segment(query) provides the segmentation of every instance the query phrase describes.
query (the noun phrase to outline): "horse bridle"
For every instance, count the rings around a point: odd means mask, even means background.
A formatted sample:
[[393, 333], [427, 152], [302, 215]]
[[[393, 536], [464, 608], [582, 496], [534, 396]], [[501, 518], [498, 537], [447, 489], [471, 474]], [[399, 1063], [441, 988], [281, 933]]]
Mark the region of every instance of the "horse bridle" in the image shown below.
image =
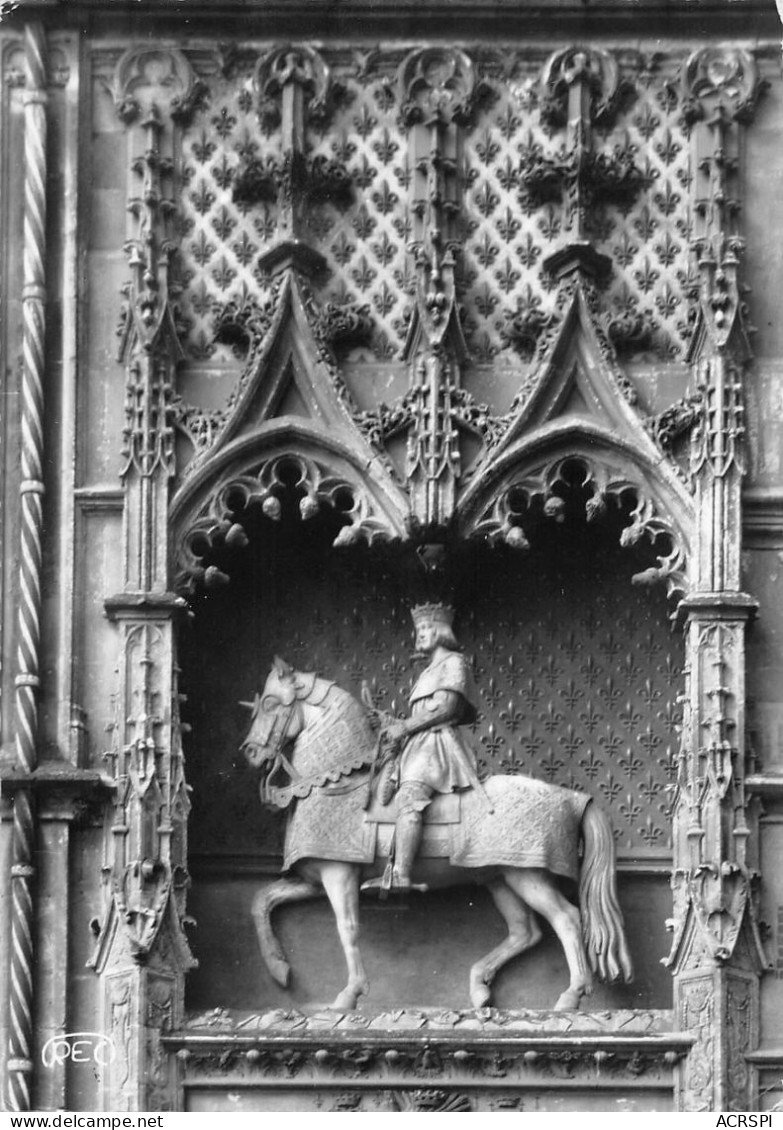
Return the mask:
[[[277, 719], [282, 708], [286, 711], [276, 744], [271, 768], [262, 781], [261, 788], [262, 801], [284, 808], [289, 802], [291, 789], [301, 777], [283, 752], [284, 747], [288, 739], [294, 716], [300, 705], [295, 697], [288, 707], [277, 707], [275, 721], [270, 738], [274, 737], [278, 726]], [[272, 778], [279, 772], [285, 772], [288, 777], [288, 783], [280, 786], [272, 785]]]

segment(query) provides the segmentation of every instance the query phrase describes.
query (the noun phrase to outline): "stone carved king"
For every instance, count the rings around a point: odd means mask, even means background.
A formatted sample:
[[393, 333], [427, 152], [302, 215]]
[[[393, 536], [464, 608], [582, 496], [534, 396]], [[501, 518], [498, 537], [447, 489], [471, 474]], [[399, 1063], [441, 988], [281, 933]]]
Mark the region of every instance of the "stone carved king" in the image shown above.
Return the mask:
[[389, 759], [381, 778], [380, 799], [385, 802], [396, 791], [397, 817], [391, 875], [373, 879], [364, 884], [363, 889], [383, 888], [405, 891], [411, 887], [411, 870], [421, 842], [425, 812], [435, 795], [474, 788], [483, 795], [473, 751], [458, 727], [476, 719], [476, 692], [469, 664], [453, 633], [453, 609], [444, 604], [428, 603], [413, 608], [412, 615], [416, 630], [415, 644], [418, 655], [429, 658], [429, 664], [419, 677], [410, 695], [411, 713], [409, 718], [388, 722], [381, 731]]

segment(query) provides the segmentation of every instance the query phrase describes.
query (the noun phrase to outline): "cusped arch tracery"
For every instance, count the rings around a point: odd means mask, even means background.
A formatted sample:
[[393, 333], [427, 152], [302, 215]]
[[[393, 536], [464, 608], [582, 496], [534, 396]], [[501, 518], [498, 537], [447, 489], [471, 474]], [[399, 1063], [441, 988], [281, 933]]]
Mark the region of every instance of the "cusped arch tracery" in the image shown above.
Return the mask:
[[582, 429], [525, 445], [479, 477], [464, 498], [460, 523], [463, 535], [525, 551], [534, 545], [541, 522], [561, 523], [577, 511], [588, 525], [620, 518], [619, 543], [625, 549], [648, 543], [656, 562], [631, 576], [634, 584], [665, 584], [669, 596], [680, 597], [689, 591], [689, 569], [693, 503], [688, 492], [673, 470], [649, 463], [642, 454], [602, 434]]
[[263, 435], [254, 437], [224, 451], [216, 466], [205, 466], [195, 481], [187, 482], [172, 506], [175, 588], [188, 592], [201, 582], [208, 586], [225, 583], [229, 578], [209, 560], [223, 548], [242, 549], [248, 542], [241, 516], [253, 508], [274, 524], [282, 519], [285, 508], [305, 523], [328, 511], [339, 526], [332, 545], [338, 547], [394, 541], [405, 537], [404, 520], [406, 512], [401, 495], [379, 470], [371, 467], [340, 441], [329, 442], [306, 427], [292, 428], [290, 422], [284, 427], [268, 427]]

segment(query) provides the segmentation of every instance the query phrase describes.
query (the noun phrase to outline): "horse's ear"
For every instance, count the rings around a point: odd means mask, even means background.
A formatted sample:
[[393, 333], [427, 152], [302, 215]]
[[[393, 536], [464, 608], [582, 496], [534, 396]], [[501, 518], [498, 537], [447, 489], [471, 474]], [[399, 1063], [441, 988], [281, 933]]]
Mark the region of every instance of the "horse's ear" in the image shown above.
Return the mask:
[[314, 688], [317, 677], [315, 673], [304, 673], [296, 671], [294, 683], [296, 696], [297, 700], [307, 700], [310, 696]]
[[294, 668], [278, 656], [275, 656], [273, 660], [272, 668], [279, 677], [290, 677], [294, 672]]

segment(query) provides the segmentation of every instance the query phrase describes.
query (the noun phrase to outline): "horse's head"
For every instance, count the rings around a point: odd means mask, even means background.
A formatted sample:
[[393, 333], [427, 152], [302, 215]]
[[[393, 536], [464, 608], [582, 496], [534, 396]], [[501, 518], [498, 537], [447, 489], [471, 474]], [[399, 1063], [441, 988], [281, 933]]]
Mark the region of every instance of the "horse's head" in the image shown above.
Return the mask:
[[315, 676], [299, 672], [276, 656], [262, 691], [253, 704], [254, 714], [250, 731], [241, 748], [252, 765], [258, 766], [275, 756], [286, 743], [295, 739], [301, 731], [304, 723], [300, 702], [308, 696], [315, 681]]

